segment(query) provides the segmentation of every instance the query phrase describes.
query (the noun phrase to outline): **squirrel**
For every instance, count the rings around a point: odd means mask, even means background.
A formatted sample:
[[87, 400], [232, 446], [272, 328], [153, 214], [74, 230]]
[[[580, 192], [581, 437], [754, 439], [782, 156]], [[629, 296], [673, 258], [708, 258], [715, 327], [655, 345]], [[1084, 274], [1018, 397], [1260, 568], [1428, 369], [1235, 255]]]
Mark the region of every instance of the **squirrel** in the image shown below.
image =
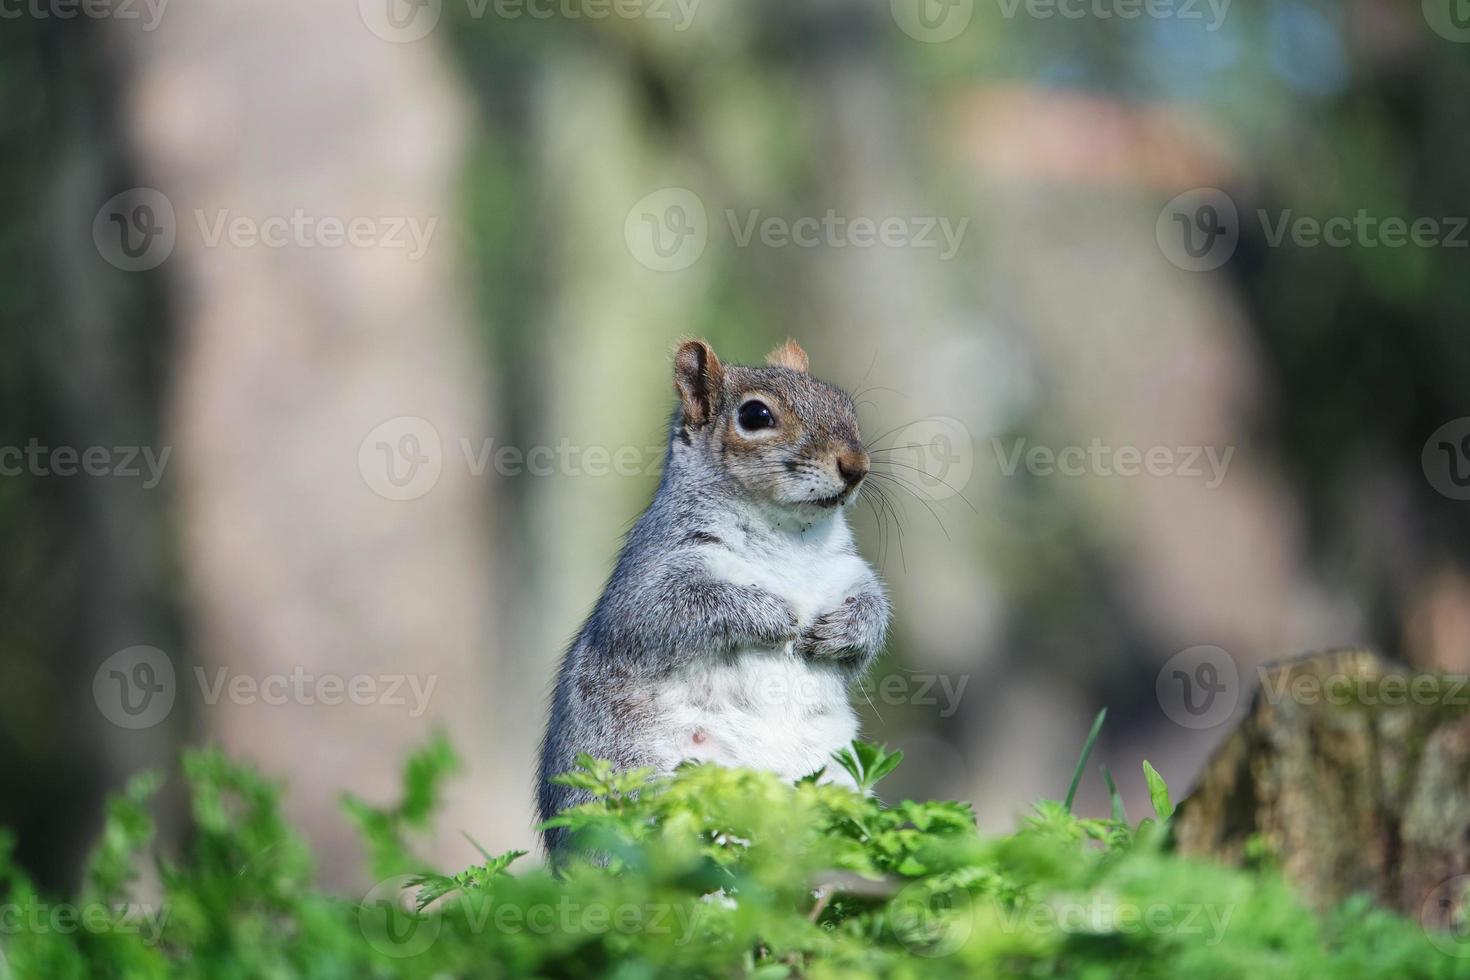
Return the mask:
[[[653, 501], [631, 529], [603, 593], [561, 661], [540, 756], [538, 804], [542, 821], [590, 797], [586, 792], [552, 782], [554, 776], [574, 769], [578, 752], [609, 760], [619, 769], [646, 767], [665, 774], [687, 759], [766, 770], [794, 780], [819, 770], [858, 734], [847, 689], [874, 661], [885, 640], [891, 605], [875, 572], [859, 555], [843, 510], [855, 500], [871, 463], [861, 441], [853, 401], [845, 391], [811, 376], [806, 352], [791, 339], [770, 353], [763, 367], [723, 365], [708, 342], [693, 340], [679, 344], [674, 355], [674, 386], [678, 396], [660, 483]], [[549, 828], [544, 839], [552, 855], [568, 843], [561, 828]]]

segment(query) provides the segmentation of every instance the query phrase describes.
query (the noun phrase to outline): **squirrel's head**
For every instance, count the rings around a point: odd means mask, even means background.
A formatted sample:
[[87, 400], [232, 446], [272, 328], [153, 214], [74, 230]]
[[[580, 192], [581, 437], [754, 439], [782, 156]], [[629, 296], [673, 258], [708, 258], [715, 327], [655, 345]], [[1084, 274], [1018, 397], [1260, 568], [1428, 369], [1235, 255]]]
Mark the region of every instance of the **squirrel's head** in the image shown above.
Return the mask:
[[845, 391], [809, 375], [807, 353], [791, 339], [771, 352], [762, 368], [722, 364], [709, 344], [698, 340], [683, 342], [674, 354], [674, 384], [681, 403], [675, 422], [674, 440], [693, 449], [755, 499], [813, 516], [855, 500], [857, 489], [869, 470], [869, 458], [861, 441], [853, 401]]

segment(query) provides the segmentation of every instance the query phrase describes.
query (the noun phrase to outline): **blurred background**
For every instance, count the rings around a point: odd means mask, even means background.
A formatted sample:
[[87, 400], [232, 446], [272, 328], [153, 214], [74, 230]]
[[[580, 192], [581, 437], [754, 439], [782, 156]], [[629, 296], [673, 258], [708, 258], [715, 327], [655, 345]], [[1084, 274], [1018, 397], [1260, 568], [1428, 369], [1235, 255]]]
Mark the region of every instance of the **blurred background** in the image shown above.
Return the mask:
[[[679, 337], [705, 336], [727, 361], [753, 361], [790, 334], [808, 349], [815, 373], [855, 392], [879, 466], [854, 525], [896, 600], [891, 646], [857, 698], [868, 735], [909, 755], [884, 792], [973, 800], [983, 829], [1003, 832], [1036, 798], [1061, 796], [1094, 713], [1111, 709], [1099, 751], [1137, 817], [1146, 810], [1138, 761], [1147, 756], [1181, 792], [1247, 704], [1259, 663], [1304, 650], [1363, 643], [1420, 666], [1470, 672], [1470, 180], [1470, 7], [1462, 0], [743, 0], [29, 0], [0, 8], [0, 542], [0, 820], [44, 885], [70, 882], [100, 823], [104, 796], [146, 767], [175, 773], [182, 745], [218, 742], [285, 781], [329, 883], [360, 885], [341, 793], [391, 800], [403, 755], [442, 729], [465, 760], [430, 850], [449, 868], [477, 859], [462, 831], [493, 851], [533, 845], [532, 764], [556, 658], [596, 598], [624, 532], [651, 496], [671, 406], [670, 351]], [[162, 802], [166, 836], [184, 825], [176, 778]], [[1087, 783], [1080, 806], [1104, 814], [1104, 787]]]

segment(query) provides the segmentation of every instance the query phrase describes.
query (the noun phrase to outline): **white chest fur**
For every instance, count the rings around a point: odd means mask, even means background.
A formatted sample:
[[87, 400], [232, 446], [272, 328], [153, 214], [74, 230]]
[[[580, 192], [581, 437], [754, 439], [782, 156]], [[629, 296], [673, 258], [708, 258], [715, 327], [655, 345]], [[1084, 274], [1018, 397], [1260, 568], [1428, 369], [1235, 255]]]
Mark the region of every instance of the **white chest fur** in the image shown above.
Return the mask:
[[760, 588], [786, 600], [795, 612], [800, 626], [804, 628], [821, 615], [837, 607], [868, 574], [867, 566], [853, 550], [851, 532], [841, 514], [804, 530], [778, 530], [768, 534], [752, 534], [734, 527], [729, 533], [741, 544], [733, 548], [709, 547], [704, 560], [711, 575], [718, 580]]
[[[670, 766], [690, 758], [774, 771], [792, 779], [829, 765], [830, 755], [857, 736], [857, 723], [848, 698], [848, 678], [833, 665], [809, 660], [788, 645], [778, 649], [746, 649], [721, 658], [701, 657], [660, 685], [657, 697], [668, 743], [659, 746], [660, 760]], [[752, 534], [733, 524], [720, 535], [724, 541], [740, 541], [741, 547], [710, 546], [705, 557], [710, 574], [721, 581], [761, 588], [788, 601], [802, 628], [841, 604], [869, 574], [866, 564], [853, 552], [850, 532], [840, 515], [807, 530]]]

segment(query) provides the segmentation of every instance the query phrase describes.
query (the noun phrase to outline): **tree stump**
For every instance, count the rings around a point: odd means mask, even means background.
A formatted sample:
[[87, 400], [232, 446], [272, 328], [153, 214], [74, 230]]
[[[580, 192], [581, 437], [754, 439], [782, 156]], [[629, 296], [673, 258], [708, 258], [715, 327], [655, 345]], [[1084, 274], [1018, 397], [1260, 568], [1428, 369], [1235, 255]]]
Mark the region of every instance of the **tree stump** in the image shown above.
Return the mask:
[[1448, 924], [1464, 889], [1451, 880], [1470, 871], [1470, 685], [1465, 678], [1417, 672], [1360, 649], [1309, 655], [1265, 668], [1249, 714], [1217, 750], [1173, 822], [1179, 852], [1240, 864], [1259, 856], [1274, 860], [1311, 903], [1324, 910], [1355, 894], [1365, 894], [1381, 905], [1436, 924]]

